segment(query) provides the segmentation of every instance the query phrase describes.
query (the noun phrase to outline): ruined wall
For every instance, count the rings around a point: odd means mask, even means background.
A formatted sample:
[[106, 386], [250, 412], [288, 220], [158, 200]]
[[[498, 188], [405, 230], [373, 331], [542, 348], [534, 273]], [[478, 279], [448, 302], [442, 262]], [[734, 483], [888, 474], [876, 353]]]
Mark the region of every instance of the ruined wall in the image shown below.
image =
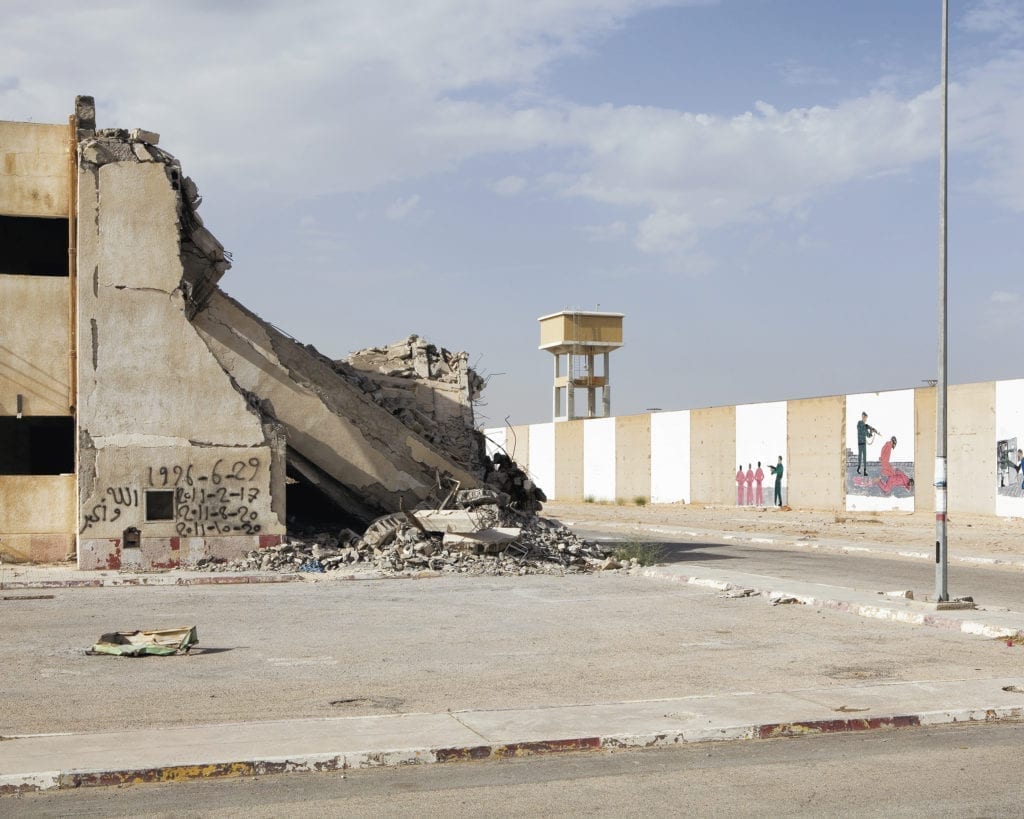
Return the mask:
[[8, 122], [0, 122], [0, 213], [13, 216], [52, 218], [67, 217], [69, 212], [69, 129], [67, 125]]
[[334, 361], [335, 370], [339, 375], [359, 385], [366, 395], [469, 472], [483, 474], [483, 453], [475, 430], [474, 405], [485, 385], [484, 380], [469, 366], [467, 353], [450, 351], [432, 344], [415, 334], [403, 340], [383, 347], [367, 348], [352, 354], [343, 361]]
[[338, 500], [349, 505], [350, 512], [368, 519], [400, 508], [413, 509], [421, 502], [437, 499], [437, 475], [449, 476], [466, 488], [478, 485], [478, 478], [460, 467], [360, 389], [335, 372], [334, 363], [282, 334], [218, 290], [213, 293], [207, 306], [194, 317], [194, 324], [206, 345], [237, 385], [255, 398], [266, 415], [282, 426], [290, 449], [334, 479], [347, 496]]
[[[137, 140], [102, 134], [83, 143], [78, 184], [78, 295], [79, 567], [175, 566], [210, 556], [226, 556], [279, 540], [283, 532], [284, 448], [216, 360], [188, 320], [190, 297], [198, 278], [186, 276], [187, 204], [182, 202], [183, 179], [175, 160]], [[139, 529], [139, 547], [125, 546], [126, 529]]]

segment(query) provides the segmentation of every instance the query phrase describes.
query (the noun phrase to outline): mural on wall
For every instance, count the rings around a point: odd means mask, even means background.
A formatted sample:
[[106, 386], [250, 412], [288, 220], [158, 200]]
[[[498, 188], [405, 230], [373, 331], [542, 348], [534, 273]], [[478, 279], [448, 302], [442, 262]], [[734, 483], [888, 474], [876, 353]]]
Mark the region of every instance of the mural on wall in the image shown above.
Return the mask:
[[996, 472], [995, 476], [996, 496], [996, 515], [1010, 517], [1024, 517], [1024, 450], [1024, 380], [996, 382]]
[[[736, 473], [736, 505], [761, 507], [769, 505], [781, 506], [788, 503], [787, 481], [785, 460], [787, 436], [787, 401], [736, 406]], [[780, 469], [779, 457], [783, 458]]]
[[846, 454], [845, 485], [847, 510], [914, 510], [914, 390], [898, 391], [850, 395], [846, 397]]

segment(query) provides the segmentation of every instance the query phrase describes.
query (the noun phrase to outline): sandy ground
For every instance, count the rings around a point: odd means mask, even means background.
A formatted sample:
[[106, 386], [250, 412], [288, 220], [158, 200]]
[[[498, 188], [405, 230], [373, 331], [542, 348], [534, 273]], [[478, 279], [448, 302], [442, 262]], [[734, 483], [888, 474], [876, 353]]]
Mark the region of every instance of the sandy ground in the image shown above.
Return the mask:
[[[613, 523], [617, 526], [636, 525], [640, 537], [644, 526], [679, 526], [703, 532], [737, 532], [798, 539], [811, 539], [890, 544], [902, 546], [919, 545], [922, 549], [933, 548], [936, 532], [935, 513], [830, 512], [790, 509], [672, 504], [649, 504], [643, 507], [632, 504], [551, 502], [546, 504], [542, 514], [570, 524], [588, 521]], [[947, 519], [947, 538], [950, 548], [977, 555], [1016, 555], [1024, 557], [1024, 520], [957, 513]]]

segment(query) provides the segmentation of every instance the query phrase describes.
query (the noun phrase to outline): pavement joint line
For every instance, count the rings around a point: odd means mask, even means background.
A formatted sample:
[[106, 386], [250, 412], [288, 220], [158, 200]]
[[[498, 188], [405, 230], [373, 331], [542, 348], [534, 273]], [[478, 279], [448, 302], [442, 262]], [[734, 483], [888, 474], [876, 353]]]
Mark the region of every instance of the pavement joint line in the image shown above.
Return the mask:
[[[850, 691], [830, 689], [804, 689], [809, 718], [752, 720], [720, 718], [718, 724], [705, 725], [711, 718], [688, 712], [691, 725], [642, 729], [638, 731], [610, 730], [603, 732], [553, 733], [546, 740], [537, 728], [527, 737], [530, 709], [517, 709], [528, 716], [523, 726], [493, 730], [520, 731], [518, 738], [489, 738], [467, 726], [482, 738], [480, 743], [401, 744], [384, 742], [377, 748], [355, 748], [287, 754], [257, 753], [233, 759], [211, 752], [207, 759], [146, 766], [121, 765], [74, 767], [15, 773], [0, 773], [0, 796], [47, 790], [73, 789], [81, 787], [159, 783], [305, 772], [329, 772], [367, 768], [506, 759], [552, 753], [628, 750], [710, 742], [785, 738], [820, 734], [898, 729], [912, 727], [1024, 720], [1024, 705], [998, 704], [990, 700], [970, 707], [908, 709], [887, 711], [885, 706], [867, 709], [855, 716], [810, 716], [811, 710], [824, 708], [812, 699], [829, 693], [841, 700]], [[751, 692], [738, 692], [731, 695], [697, 695], [692, 697], [587, 706], [563, 706], [562, 711], [599, 711], [602, 707], [655, 706], [730, 699], [735, 703], [744, 697], [759, 696]], [[862, 696], [869, 701], [872, 691], [930, 689], [972, 682], [984, 686], [998, 686], [1011, 678], [999, 679], [890, 683], [847, 688], [869, 692]], [[309, 722], [357, 722], [367, 718], [354, 717], [323, 720], [275, 721], [264, 725]], [[485, 718], [499, 712], [458, 712]], [[795, 690], [789, 697], [797, 702], [801, 692]], [[186, 733], [190, 726], [175, 726]], [[1002, 686], [1002, 692], [1015, 686]]]

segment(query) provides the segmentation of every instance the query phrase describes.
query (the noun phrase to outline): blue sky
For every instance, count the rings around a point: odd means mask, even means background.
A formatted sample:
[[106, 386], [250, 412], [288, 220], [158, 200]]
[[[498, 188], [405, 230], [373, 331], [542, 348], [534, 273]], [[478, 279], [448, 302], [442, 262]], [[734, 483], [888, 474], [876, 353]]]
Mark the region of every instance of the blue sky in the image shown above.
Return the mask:
[[[96, 96], [99, 125], [153, 129], [200, 186], [203, 218], [236, 259], [221, 286], [269, 321], [334, 357], [417, 333], [442, 346], [466, 350], [489, 382], [481, 412], [487, 425], [549, 421], [551, 363], [538, 349], [537, 317], [565, 308], [625, 313], [625, 346], [611, 356], [615, 414], [913, 387], [936, 374], [940, 0], [517, 0], [382, 0], [375, 2], [33, 2], [6, 0], [0, 40], [0, 119], [63, 122], [78, 92]], [[950, 381], [1022, 377], [1021, 219], [1024, 214], [1024, 4], [1016, 0], [951, 0]]]

